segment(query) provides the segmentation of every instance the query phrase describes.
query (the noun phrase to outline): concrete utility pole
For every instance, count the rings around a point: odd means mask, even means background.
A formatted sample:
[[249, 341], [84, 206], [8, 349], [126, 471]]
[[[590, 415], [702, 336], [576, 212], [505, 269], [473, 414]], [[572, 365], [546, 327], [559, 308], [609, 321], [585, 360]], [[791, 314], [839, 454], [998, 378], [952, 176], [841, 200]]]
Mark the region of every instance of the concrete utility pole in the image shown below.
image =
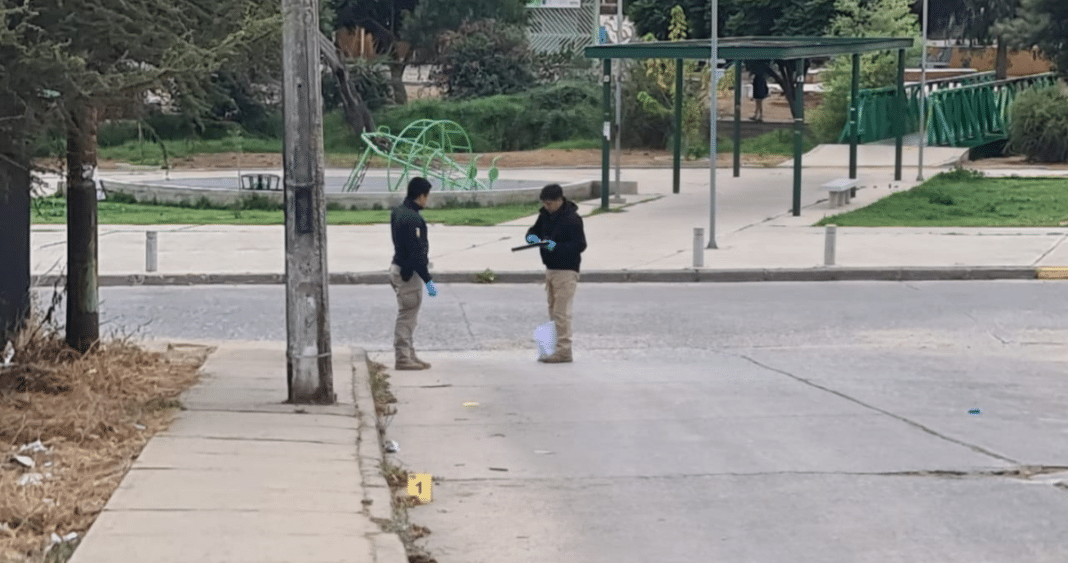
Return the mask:
[[336, 400], [333, 384], [328, 298], [322, 119], [318, 0], [282, 0], [283, 28], [284, 130], [285, 246], [288, 401], [292, 403], [333, 404]]

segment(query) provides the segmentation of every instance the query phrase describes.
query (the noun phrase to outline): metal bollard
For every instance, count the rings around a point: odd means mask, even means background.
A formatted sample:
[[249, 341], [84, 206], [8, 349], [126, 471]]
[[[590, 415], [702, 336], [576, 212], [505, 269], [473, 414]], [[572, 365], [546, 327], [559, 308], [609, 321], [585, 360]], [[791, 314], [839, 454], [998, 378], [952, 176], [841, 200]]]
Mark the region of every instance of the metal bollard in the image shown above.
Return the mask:
[[836, 225], [827, 225], [825, 232], [825, 249], [824, 264], [827, 266], [831, 266], [835, 265], [836, 238], [837, 230]]
[[156, 272], [158, 266], [157, 255], [158, 245], [157, 232], [153, 231], [146, 231], [146, 272]]
[[703, 228], [694, 228], [693, 257], [693, 266], [695, 269], [704, 267], [704, 232]]

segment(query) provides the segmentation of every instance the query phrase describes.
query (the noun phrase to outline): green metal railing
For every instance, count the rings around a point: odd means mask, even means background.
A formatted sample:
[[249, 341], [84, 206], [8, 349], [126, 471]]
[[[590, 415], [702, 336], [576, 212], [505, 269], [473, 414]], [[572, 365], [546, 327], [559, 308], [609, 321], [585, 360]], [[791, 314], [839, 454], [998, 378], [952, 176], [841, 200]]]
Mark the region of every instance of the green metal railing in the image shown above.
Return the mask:
[[[927, 82], [927, 141], [929, 145], [969, 147], [1007, 138], [1008, 110], [1018, 93], [1027, 89], [1055, 84], [1057, 75], [1049, 73], [996, 81], [994, 72], [989, 72]], [[895, 104], [897, 91], [895, 87], [862, 90], [858, 96], [859, 112], [859, 142], [863, 144], [896, 137], [895, 124], [904, 119], [906, 135], [920, 130], [920, 84], [905, 87], [905, 115], [898, 115]], [[839, 137], [839, 143], [849, 143], [850, 133], [848, 124]]]
[[1054, 73], [1041, 74], [933, 92], [929, 99], [927, 143], [933, 146], [973, 147], [995, 141], [1007, 139], [1009, 127], [1009, 109], [1020, 92], [1033, 88], [1056, 85], [1057, 77]]
[[[858, 96], [859, 110], [858, 114], [859, 142], [863, 144], [896, 137], [895, 123], [899, 118], [895, 103], [897, 92], [896, 86], [871, 89], [861, 89]], [[951, 78], [930, 81], [926, 84], [928, 95], [937, 90], [993, 82], [995, 78], [995, 72], [969, 74]], [[906, 115], [905, 113], [906, 134], [919, 131], [920, 84], [905, 86]], [[848, 123], [839, 137], [839, 143], [849, 143], [850, 133]]]

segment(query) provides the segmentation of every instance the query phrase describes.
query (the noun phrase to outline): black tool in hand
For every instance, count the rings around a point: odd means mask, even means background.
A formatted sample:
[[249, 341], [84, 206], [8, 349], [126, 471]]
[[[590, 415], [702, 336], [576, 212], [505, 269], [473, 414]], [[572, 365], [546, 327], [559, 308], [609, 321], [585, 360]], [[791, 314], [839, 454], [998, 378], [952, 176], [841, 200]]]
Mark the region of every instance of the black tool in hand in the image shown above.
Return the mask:
[[536, 247], [544, 247], [548, 245], [549, 241], [540, 241], [540, 242], [516, 247], [512, 248], [513, 253], [520, 250], [528, 249]]

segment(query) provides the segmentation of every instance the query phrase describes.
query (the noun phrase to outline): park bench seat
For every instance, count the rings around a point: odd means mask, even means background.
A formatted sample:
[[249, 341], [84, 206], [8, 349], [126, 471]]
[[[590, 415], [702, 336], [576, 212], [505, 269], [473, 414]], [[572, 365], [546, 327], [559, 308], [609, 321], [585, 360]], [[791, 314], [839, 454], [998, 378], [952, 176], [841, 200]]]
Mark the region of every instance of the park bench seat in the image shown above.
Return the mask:
[[829, 198], [829, 207], [833, 209], [849, 203], [851, 197], [855, 197], [857, 181], [856, 179], [841, 178], [834, 180], [823, 185], [823, 188], [828, 190]]

